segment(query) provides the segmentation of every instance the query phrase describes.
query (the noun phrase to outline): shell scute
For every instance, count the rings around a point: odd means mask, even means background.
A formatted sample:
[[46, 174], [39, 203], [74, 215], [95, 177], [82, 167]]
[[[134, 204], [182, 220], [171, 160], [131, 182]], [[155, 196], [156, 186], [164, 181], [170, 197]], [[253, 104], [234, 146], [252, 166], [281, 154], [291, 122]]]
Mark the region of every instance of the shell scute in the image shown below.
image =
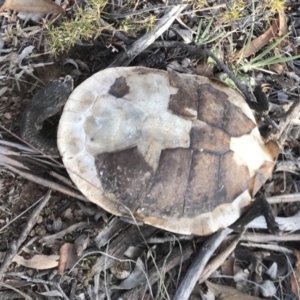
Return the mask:
[[199, 85], [196, 81], [192, 80], [187, 80], [187, 79], [172, 71], [168, 71], [170, 87], [171, 86], [177, 89], [176, 93], [170, 95], [169, 109], [176, 113], [180, 115], [192, 119], [197, 119], [198, 95], [198, 91]]
[[191, 130], [191, 148], [197, 150], [203, 150], [217, 154], [227, 153], [230, 149], [230, 136], [225, 132], [223, 130], [203, 122], [197, 120], [193, 122], [193, 126]]
[[[184, 216], [184, 204], [183, 200], [185, 197], [186, 190], [188, 183], [192, 154], [192, 150], [180, 148], [168, 149], [162, 151], [160, 158], [158, 169], [153, 177], [153, 178], [149, 187], [149, 191], [141, 205], [141, 209], [149, 216], [164, 217], [172, 214], [174, 218], [178, 217], [179, 218]], [[157, 209], [158, 205], [161, 209]]]
[[[116, 152], [100, 154], [96, 158], [95, 163], [98, 175], [100, 173], [101, 184], [104, 191], [108, 194], [114, 194], [121, 201], [124, 206], [134, 212], [141, 205], [142, 201], [146, 195], [148, 185], [153, 175], [153, 170], [147, 163], [144, 158], [138, 150], [137, 147], [127, 149]], [[131, 164], [133, 160], [135, 164]], [[121, 211], [125, 211], [123, 207]]]

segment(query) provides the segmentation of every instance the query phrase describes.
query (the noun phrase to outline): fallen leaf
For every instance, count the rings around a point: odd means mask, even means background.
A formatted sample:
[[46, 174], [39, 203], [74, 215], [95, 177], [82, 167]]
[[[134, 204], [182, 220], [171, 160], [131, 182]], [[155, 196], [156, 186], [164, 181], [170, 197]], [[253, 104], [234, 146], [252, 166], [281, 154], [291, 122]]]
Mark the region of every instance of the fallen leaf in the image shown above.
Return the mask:
[[299, 288], [300, 278], [300, 252], [296, 250], [294, 251], [294, 255], [295, 255], [297, 260], [295, 265], [294, 272], [290, 275], [290, 279], [291, 289], [294, 295], [298, 296], [298, 299], [300, 299], [300, 292]]
[[261, 294], [265, 297], [275, 297], [277, 289], [276, 289], [275, 285], [272, 281], [268, 280], [265, 280], [264, 282], [260, 284], [260, 290]]
[[275, 37], [278, 30], [278, 22], [274, 22], [270, 28], [264, 33], [255, 39], [251, 41], [250, 45], [245, 45], [234, 57], [234, 59], [238, 59], [242, 56], [244, 57], [248, 57], [253, 54], [257, 52], [269, 42], [271, 38]]
[[208, 281], [205, 282], [208, 288], [218, 299], [235, 300], [241, 300], [239, 299], [248, 300], [263, 300], [260, 298], [245, 294], [231, 287], [223, 285], [215, 284]]
[[36, 292], [40, 295], [47, 297], [58, 297], [63, 298], [61, 293], [57, 290], [50, 290], [52, 291], [42, 292], [43, 293]]
[[64, 10], [58, 5], [50, 0], [5, 0], [4, 4], [3, 5], [0, 9], [0, 13], [6, 9], [17, 10], [15, 11], [21, 12], [42, 13], [52, 13], [57, 14], [64, 13]]
[[60, 257], [58, 268], [58, 274], [63, 274], [63, 272], [67, 269], [69, 269], [74, 266], [78, 259], [78, 257], [76, 253], [76, 246], [73, 244], [69, 243], [65, 243], [60, 249], [59, 251]]
[[287, 22], [287, 18], [285, 13], [284, 10], [278, 10], [279, 22], [279, 28], [278, 33], [279, 37], [281, 37], [287, 34], [288, 32]]
[[34, 48], [34, 46], [29, 46], [25, 47], [22, 51], [20, 55], [19, 53], [19, 59], [18, 63], [20, 67], [21, 66], [23, 59], [27, 57], [27, 56], [31, 54]]
[[279, 63], [276, 63], [271, 65], [270, 64], [269, 69], [274, 72], [278, 75], [282, 75], [284, 70], [284, 66], [283, 65]]
[[208, 63], [199, 63], [196, 67], [195, 73], [198, 75], [204, 76], [207, 77], [213, 77], [214, 75], [213, 70], [214, 66], [212, 64]]
[[276, 166], [275, 172], [289, 172], [295, 174], [299, 174], [299, 163], [295, 162], [297, 161], [288, 160], [287, 161], [283, 161], [279, 162]]
[[233, 273], [235, 261], [234, 257], [230, 256], [221, 266], [221, 271], [223, 275], [227, 276], [227, 278], [224, 278], [227, 284], [227, 285], [231, 286], [233, 281], [232, 276], [233, 278], [234, 272]]
[[189, 44], [193, 41], [194, 38], [193, 37], [194, 32], [190, 29], [183, 29], [177, 24], [176, 24], [171, 28], [176, 31], [179, 36], [183, 39], [184, 43]]
[[8, 112], [4, 114], [4, 117], [9, 120], [13, 117], [12, 116], [11, 113]]
[[18, 18], [24, 20], [24, 21], [27, 20], [31, 20], [35, 22], [36, 23], [38, 23], [44, 15], [43, 13], [33, 13], [23, 12], [19, 12], [17, 15]]
[[16, 255], [13, 260], [15, 262], [18, 264], [29, 268], [41, 270], [53, 268], [58, 266], [58, 262], [59, 256], [57, 255], [48, 255], [50, 256], [44, 255], [36, 255], [34, 256], [30, 259], [25, 259], [21, 256], [20, 255]]
[[81, 256], [83, 252], [87, 247], [89, 243], [89, 236], [86, 234], [81, 234], [74, 242], [76, 250], [77, 256]]

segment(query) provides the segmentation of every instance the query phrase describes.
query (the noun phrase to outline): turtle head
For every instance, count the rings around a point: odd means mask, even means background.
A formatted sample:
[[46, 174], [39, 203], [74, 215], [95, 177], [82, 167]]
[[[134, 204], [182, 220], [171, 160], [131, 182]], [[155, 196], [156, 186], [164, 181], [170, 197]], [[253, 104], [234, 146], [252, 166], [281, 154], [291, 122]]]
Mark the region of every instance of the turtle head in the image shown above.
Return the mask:
[[67, 75], [64, 80], [65, 81], [53, 81], [48, 84], [42, 91], [43, 93], [44, 103], [44, 107], [47, 106], [51, 107], [51, 111], [54, 107], [59, 110], [63, 107], [73, 89], [73, 80], [71, 76]]
[[52, 81], [45, 87], [37, 92], [34, 96], [30, 105], [30, 106], [34, 111], [38, 112], [38, 118], [37, 123], [40, 123], [46, 119], [60, 112], [62, 108], [65, 104], [67, 100], [73, 89], [73, 80], [71, 76], [67, 75], [63, 81], [57, 81], [59, 80]]

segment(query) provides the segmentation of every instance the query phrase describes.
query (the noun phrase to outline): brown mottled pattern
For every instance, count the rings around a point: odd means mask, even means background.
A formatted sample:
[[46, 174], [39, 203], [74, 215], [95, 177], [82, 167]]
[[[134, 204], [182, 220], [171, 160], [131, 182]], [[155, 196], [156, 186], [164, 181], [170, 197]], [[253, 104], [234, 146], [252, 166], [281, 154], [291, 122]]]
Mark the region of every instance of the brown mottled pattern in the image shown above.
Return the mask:
[[[230, 149], [230, 136], [238, 136], [249, 133], [255, 125], [238, 107], [228, 101], [226, 93], [218, 90], [209, 84], [198, 85], [193, 81], [187, 81], [174, 72], [169, 72], [170, 83], [172, 87], [178, 87], [178, 92], [170, 97], [169, 108], [176, 114], [186, 117], [193, 118], [192, 112], [198, 113], [198, 119], [194, 120], [191, 132], [190, 149], [179, 148], [162, 150], [158, 170], [154, 174], [136, 147], [114, 153], [98, 155], [97, 160], [97, 166], [105, 193], [113, 194], [133, 212], [138, 208], [143, 211], [145, 215], [164, 218], [169, 216], [178, 217], [194, 217], [202, 213], [209, 212], [220, 204], [233, 201], [240, 193], [248, 187], [250, 181], [248, 169], [244, 166], [236, 165], [233, 157], [233, 153]], [[121, 97], [130, 91], [124, 77], [119, 77], [109, 91], [114, 96]], [[128, 213], [125, 209], [124, 213]]]
[[279, 149], [265, 145], [256, 125], [253, 113], [240, 94], [221, 83], [204, 77], [139, 67], [119, 68], [107, 69], [95, 74], [74, 90], [66, 104], [61, 120], [58, 132], [58, 145], [65, 165], [73, 181], [88, 199], [115, 215], [129, 218], [133, 216], [144, 223], [181, 234], [210, 234], [233, 223], [240, 216], [240, 210], [250, 204], [252, 195], [270, 175]]
[[224, 130], [231, 136], [234, 137], [238, 137], [242, 135], [250, 133], [254, 128], [256, 125], [244, 114], [243, 113], [240, 108], [229, 102], [227, 102], [226, 107], [227, 107], [226, 114], [224, 118], [225, 122], [223, 126]]
[[237, 137], [241, 135], [250, 133], [256, 125], [244, 114], [240, 108], [228, 101], [228, 96], [223, 92], [215, 88], [209, 84], [201, 84], [198, 90], [199, 91], [198, 114], [198, 119], [205, 122], [218, 128], [223, 129], [231, 136]]
[[[142, 155], [138, 151], [136, 147], [126, 150], [98, 155], [95, 162], [102, 185], [105, 192], [114, 194], [116, 198], [121, 200], [124, 205], [128, 207], [131, 211], [135, 211], [140, 205], [143, 198], [145, 197], [146, 189], [153, 175], [152, 168], [148, 166]], [[128, 210], [119, 206], [122, 213], [128, 214]]]
[[145, 210], [145, 215], [157, 215], [157, 207], [159, 207], [159, 216], [166, 216], [171, 215], [175, 217], [182, 217], [183, 213], [183, 201], [188, 182], [190, 166], [191, 165], [192, 151], [189, 149], [179, 148], [175, 149], [162, 150], [159, 166], [157, 171], [153, 178], [153, 181], [145, 199], [140, 207]]
[[198, 97], [199, 101], [198, 102], [198, 119], [202, 121], [206, 122], [211, 125], [215, 126], [219, 128], [223, 128], [224, 118], [226, 111], [227, 95], [223, 92], [217, 90], [208, 84], [202, 84], [198, 89], [199, 94]]
[[220, 190], [225, 188], [226, 197], [227, 201], [231, 201], [237, 197], [243, 191], [247, 189], [249, 185], [250, 181], [249, 172], [247, 166], [238, 165], [233, 158], [234, 154], [231, 150], [229, 153], [223, 154], [220, 158], [219, 177], [219, 181], [218, 185]]
[[230, 149], [230, 138], [227, 133], [220, 129], [204, 123], [205, 122], [195, 121], [193, 125], [194, 125], [191, 131], [191, 149], [201, 149], [218, 154], [222, 154], [228, 152]]
[[159, 168], [154, 178], [150, 191], [147, 195], [141, 206], [146, 215], [150, 215], [160, 217], [164, 217], [171, 214], [175, 217], [194, 217], [202, 213], [209, 212], [218, 205], [233, 201], [242, 191], [248, 187], [250, 180], [247, 168], [242, 166], [234, 165], [233, 152], [229, 152], [222, 155], [218, 155], [211, 153], [185, 149], [172, 149], [163, 151], [160, 162]]
[[[216, 189], [218, 189], [219, 156], [214, 154], [198, 151], [193, 151], [192, 166], [190, 170], [189, 181], [184, 200], [184, 214], [187, 216], [195, 215], [199, 214], [200, 209], [204, 213], [210, 211], [220, 203], [224, 200], [223, 198], [215, 199]], [[209, 172], [205, 171], [209, 169]]]
[[122, 76], [118, 78], [117, 78], [114, 83], [111, 87], [108, 93], [118, 98], [122, 98], [130, 92], [130, 89], [126, 82], [126, 78]]
[[169, 73], [170, 86], [178, 88], [178, 92], [170, 96], [169, 109], [178, 114], [185, 117], [192, 118], [196, 118], [197, 116], [198, 87], [200, 85], [195, 81], [191, 80], [187, 80], [175, 72], [169, 70], [168, 75]]

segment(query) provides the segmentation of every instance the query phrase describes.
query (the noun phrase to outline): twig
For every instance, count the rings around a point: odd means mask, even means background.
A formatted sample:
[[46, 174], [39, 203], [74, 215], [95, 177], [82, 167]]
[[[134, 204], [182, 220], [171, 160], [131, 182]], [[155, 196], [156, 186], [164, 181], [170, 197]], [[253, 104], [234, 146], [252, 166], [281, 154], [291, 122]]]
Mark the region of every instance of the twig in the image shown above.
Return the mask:
[[233, 230], [238, 231], [245, 227], [248, 227], [249, 223], [253, 221], [253, 220], [257, 220], [259, 216], [263, 216], [264, 221], [265, 220], [267, 227], [270, 232], [274, 234], [279, 232], [279, 226], [277, 222], [276, 221], [274, 213], [271, 206], [264, 196], [261, 196], [255, 199], [255, 200], [249, 208], [241, 218], [240, 218], [232, 224], [230, 226]]
[[270, 197], [267, 198], [267, 200], [270, 204], [285, 203], [289, 203], [296, 202], [300, 201], [300, 193], [296, 193], [294, 194], [282, 195]]
[[70, 179], [66, 178], [66, 177], [59, 174], [54, 171], [50, 171], [49, 174], [53, 177], [57, 179], [61, 182], [73, 189], [77, 189], [76, 188], [73, 184]]
[[42, 178], [30, 173], [22, 171], [11, 166], [7, 165], [6, 168], [15, 173], [25, 178], [38, 184], [54, 190], [58, 191], [67, 195], [78, 199], [87, 202], [88, 200], [83, 196], [78, 194], [62, 185], [58, 183], [53, 182], [49, 180]]
[[281, 118], [279, 126], [279, 130], [276, 134], [272, 135], [269, 137], [267, 138], [278, 141], [281, 139], [284, 139], [283, 134], [286, 129], [290, 124], [292, 120], [299, 116], [300, 106], [300, 100], [296, 100], [291, 106], [284, 116]]
[[293, 254], [294, 252], [294, 251], [285, 247], [279, 246], [280, 245], [269, 244], [265, 244], [247, 243], [241, 243], [240, 245], [245, 247], [249, 247], [258, 248], [269, 250], [283, 253], [288, 254]]
[[172, 243], [176, 241], [186, 241], [186, 240], [190, 241], [194, 239], [194, 236], [190, 235], [178, 235], [174, 236], [158, 237], [152, 237], [148, 239], [147, 238], [147, 243], [150, 244], [155, 244], [168, 243], [166, 242]]
[[199, 279], [199, 283], [202, 283], [208, 279], [210, 275], [222, 265], [228, 257], [235, 249], [241, 238], [244, 232], [238, 236], [219, 254], [210, 261], [206, 266], [201, 275]]
[[[295, 215], [290, 217], [275, 217], [275, 220], [279, 227], [279, 231], [284, 231], [293, 232], [300, 229], [300, 215], [299, 213]], [[255, 219], [246, 225], [244, 226], [247, 228], [263, 229], [267, 229], [267, 224], [265, 218], [261, 216]]]
[[[188, 244], [181, 249], [177, 248], [173, 248], [171, 253], [169, 257], [164, 257], [158, 261], [156, 266], [154, 266], [149, 270], [148, 275], [149, 281], [151, 286], [156, 282], [160, 280], [165, 274], [178, 265], [180, 265], [188, 259], [190, 258], [193, 253], [193, 250], [190, 244]], [[121, 298], [124, 300], [138, 300], [142, 299], [145, 289], [144, 283], [124, 293]]]
[[47, 244], [45, 245], [49, 246], [54, 243], [55, 240], [63, 238], [66, 234], [70, 233], [76, 230], [81, 230], [89, 227], [91, 223], [87, 222], [79, 222], [55, 234], [46, 236], [42, 238], [39, 242], [42, 244]]
[[8, 227], [15, 221], [30, 210], [35, 206], [41, 201], [42, 201], [44, 197], [41, 198], [34, 203], [30, 206], [27, 208], [17, 216], [8, 222], [7, 224], [0, 228], [0, 233], [6, 229]]
[[[300, 234], [277, 235], [270, 234], [254, 233], [250, 233], [248, 232], [244, 234], [243, 235], [240, 239], [240, 241], [245, 241], [257, 243], [278, 242], [276, 243], [283, 242], [293, 241], [292, 242], [300, 241]], [[236, 235], [232, 235], [228, 238], [231, 238], [235, 236]]]
[[156, 10], [164, 10], [171, 7], [174, 7], [174, 5], [168, 5], [170, 6], [164, 5], [155, 5], [142, 9], [133, 11], [125, 13], [115, 13], [107, 14], [106, 17], [113, 20], [120, 18], [125, 18], [131, 16], [139, 15], [145, 13]]
[[21, 273], [16, 273], [12, 272], [7, 274], [8, 276], [17, 277], [26, 280], [26, 281], [31, 283], [48, 285], [56, 288], [61, 294], [63, 299], [68, 300], [70, 300], [69, 299], [61, 288], [59, 283], [52, 281], [48, 281], [41, 279], [36, 278], [32, 278], [28, 276]]
[[22, 232], [17, 241], [13, 241], [10, 246], [10, 251], [7, 252], [3, 261], [0, 267], [0, 280], [1, 280], [7, 268], [8, 268], [16, 254], [17, 254], [18, 250], [25, 240], [35, 224], [36, 224], [38, 216], [49, 200], [51, 196], [51, 191], [49, 190], [46, 194], [43, 199], [34, 210]]
[[203, 271], [208, 261], [215, 251], [219, 246], [222, 242], [226, 236], [232, 232], [232, 229], [226, 228], [210, 236], [203, 245], [198, 253], [196, 257], [193, 261], [182, 282], [173, 299], [176, 300], [185, 300], [189, 299], [190, 295], [193, 290], [196, 283]]
[[19, 294], [25, 298], [25, 300], [33, 300], [33, 298], [28, 295], [27, 295], [21, 291], [12, 286], [2, 282], [0, 282], [0, 286], [1, 286], [5, 288], [10, 289], [14, 291]]
[[[11, 146], [9, 147], [14, 147], [22, 151], [29, 152], [35, 154], [39, 154], [39, 153], [35, 151], [35, 150], [31, 148], [21, 144], [8, 141], [4, 140], [1, 139], [0, 141], [0, 145]], [[4, 128], [6, 128], [1, 126], [2, 130]]]
[[187, 6], [186, 4], [184, 5], [178, 5], [174, 6], [171, 10], [160, 19], [158, 23], [152, 31], [147, 33], [129, 47], [124, 51], [118, 55], [115, 59], [109, 66], [110, 67], [124, 66], [128, 66], [133, 59], [152, 44], [155, 40], [167, 30], [172, 24], [176, 18]]
[[128, 37], [121, 32], [116, 29], [111, 25], [101, 18], [100, 17], [100, 22], [101, 26], [104, 26], [106, 30], [110, 32], [120, 40], [124, 42], [127, 45], [131, 45], [134, 41], [134, 40]]
[[206, 49], [202, 49], [198, 47], [191, 46], [180, 42], [157, 42], [152, 46], [157, 47], [176, 48], [180, 48], [183, 50], [187, 51], [191, 54], [195, 56], [204, 55], [206, 55], [210, 57], [214, 60], [215, 60], [218, 65], [228, 76], [235, 84], [237, 87], [243, 94], [249, 106], [253, 109], [257, 108], [257, 103], [255, 98], [248, 90], [247, 86], [241, 83], [227, 66], [227, 65], [220, 60], [212, 51]]

